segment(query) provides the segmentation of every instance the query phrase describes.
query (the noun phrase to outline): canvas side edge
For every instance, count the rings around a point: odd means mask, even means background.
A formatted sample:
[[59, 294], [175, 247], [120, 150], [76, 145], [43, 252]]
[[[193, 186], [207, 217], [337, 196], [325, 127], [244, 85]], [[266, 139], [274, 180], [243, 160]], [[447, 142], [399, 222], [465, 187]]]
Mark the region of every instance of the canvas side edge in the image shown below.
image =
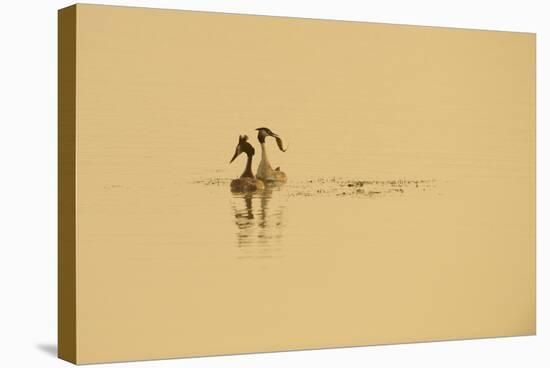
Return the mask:
[[76, 347], [76, 4], [58, 11], [58, 358], [77, 364]]
[[537, 77], [538, 73], [537, 68], [539, 67], [537, 57], [538, 59], [538, 36], [535, 32], [530, 35], [530, 41], [533, 45], [533, 74], [532, 78], [534, 83], [533, 90], [534, 99], [532, 108], [534, 113], [532, 124], [533, 124], [533, 134], [532, 138], [533, 146], [531, 155], [533, 161], [532, 188], [531, 200], [533, 204], [532, 216], [533, 214], [532, 227], [533, 236], [532, 245], [534, 249], [534, 265], [533, 269], [534, 287], [534, 298], [535, 300], [533, 314], [534, 314], [532, 332], [533, 335], [537, 335], [538, 325], [538, 315], [539, 309], [537, 305], [539, 299], [537, 290], [539, 285], [537, 277], [539, 269], [537, 262], [538, 262], [538, 250], [537, 227], [537, 193], [538, 189], [537, 184], [537, 179], [538, 175], [537, 168], [537, 146], [537, 124], [538, 116], [537, 112], [538, 104], [538, 86]]

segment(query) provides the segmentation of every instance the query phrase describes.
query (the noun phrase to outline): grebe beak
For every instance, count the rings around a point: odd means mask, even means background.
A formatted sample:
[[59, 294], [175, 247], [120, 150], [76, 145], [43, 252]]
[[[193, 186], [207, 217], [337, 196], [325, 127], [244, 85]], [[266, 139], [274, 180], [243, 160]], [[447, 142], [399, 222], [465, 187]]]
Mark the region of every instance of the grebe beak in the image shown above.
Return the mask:
[[240, 145], [239, 147], [238, 145], [235, 151], [234, 155], [230, 161], [229, 163], [231, 164], [242, 152], [240, 149]]
[[275, 138], [278, 146], [279, 148], [282, 152], [286, 152], [288, 148], [288, 145], [286, 149], [283, 147], [283, 143], [282, 140], [279, 135], [273, 132], [269, 129], [264, 127], [261, 128], [257, 128], [256, 130], [264, 132], [267, 135]]

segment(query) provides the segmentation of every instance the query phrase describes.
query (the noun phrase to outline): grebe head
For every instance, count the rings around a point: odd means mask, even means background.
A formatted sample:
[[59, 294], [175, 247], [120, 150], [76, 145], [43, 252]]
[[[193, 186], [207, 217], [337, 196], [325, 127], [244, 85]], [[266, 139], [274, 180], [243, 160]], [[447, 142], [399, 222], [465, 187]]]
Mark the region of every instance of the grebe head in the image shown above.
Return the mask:
[[230, 163], [231, 163], [243, 152], [250, 156], [252, 156], [256, 153], [253, 147], [247, 140], [248, 140], [248, 136], [244, 135], [243, 136], [239, 136], [239, 141], [235, 151], [234, 155], [230, 161]]
[[264, 127], [263, 127], [255, 129], [258, 131], [258, 139], [260, 143], [265, 143], [265, 138], [268, 136], [274, 137], [280, 150], [284, 152], [289, 148], [285, 149], [284, 150], [282, 140], [279, 135], [278, 135], [273, 132], [268, 128]]

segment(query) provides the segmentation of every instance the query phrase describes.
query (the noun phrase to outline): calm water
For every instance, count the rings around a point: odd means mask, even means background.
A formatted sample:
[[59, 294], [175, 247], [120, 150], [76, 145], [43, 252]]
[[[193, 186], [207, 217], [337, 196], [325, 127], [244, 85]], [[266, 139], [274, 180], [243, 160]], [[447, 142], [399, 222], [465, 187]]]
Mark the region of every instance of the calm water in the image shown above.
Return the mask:
[[[212, 336], [222, 330], [238, 333], [254, 345], [261, 327], [266, 335], [257, 341], [285, 341], [299, 348], [307, 340], [314, 346], [326, 344], [327, 329], [341, 337], [340, 343], [398, 341], [413, 336], [423, 338], [467, 335], [497, 314], [501, 320], [515, 312], [513, 298], [522, 297], [532, 300], [533, 291], [525, 286], [531, 276], [524, 265], [533, 264], [534, 254], [523, 247], [533, 238], [532, 168], [523, 149], [517, 154], [506, 149], [504, 141], [471, 142], [469, 134], [461, 146], [435, 144], [422, 151], [415, 144], [404, 146], [405, 136], [389, 139], [382, 149], [370, 133], [347, 126], [337, 129], [325, 124], [315, 132], [297, 125], [285, 130], [271, 127], [291, 147], [284, 153], [277, 151], [274, 141], [267, 142], [271, 163], [287, 173], [288, 183], [251, 194], [231, 194], [229, 181], [240, 176], [246, 163], [243, 155], [229, 165], [239, 134], [248, 133], [257, 151], [253, 165], [254, 172], [259, 162], [259, 146], [253, 134], [255, 125], [236, 129], [228, 124], [217, 126], [213, 136], [208, 126], [195, 130], [182, 124], [177, 138], [168, 130], [151, 127], [123, 132], [129, 141], [105, 135], [102, 151], [93, 140], [88, 147], [95, 150], [79, 175], [79, 236], [86, 241], [79, 247], [81, 284], [97, 292], [80, 295], [87, 309], [82, 312], [102, 316], [93, 328], [109, 329], [112, 324], [132, 325], [139, 314], [126, 316], [128, 309], [140, 313], [159, 309], [171, 317], [164, 326], [153, 318], [144, 326], [154, 336], [176, 328], [195, 332], [185, 341], [194, 346], [212, 343]], [[97, 303], [98, 296], [117, 300], [117, 313]], [[475, 318], [465, 309], [461, 299], [475, 303]], [[447, 323], [451, 314], [456, 322], [452, 331], [438, 329]], [[519, 137], [530, 132], [518, 128], [515, 137]], [[199, 133], [201, 138], [181, 140]], [[142, 290], [147, 290], [147, 300], [143, 301]], [[380, 127], [377, 137], [387, 132]], [[99, 261], [103, 272], [96, 272]]]
[[[404, 201], [409, 197], [425, 196], [427, 200], [442, 194], [437, 188], [436, 180], [410, 180], [402, 179], [385, 181], [373, 180], [352, 180], [333, 177], [310, 179], [299, 181], [291, 180], [286, 184], [269, 185], [263, 190], [251, 193], [229, 193], [230, 179], [212, 178], [200, 179], [193, 182], [202, 196], [206, 196], [210, 209], [221, 212], [228, 212], [227, 217], [233, 217], [234, 226], [233, 230], [238, 259], [264, 259], [281, 258], [298, 250], [309, 242], [318, 242], [317, 236], [323, 238], [323, 233], [318, 230], [309, 233], [306, 224], [317, 221], [321, 224], [324, 220], [330, 219], [334, 222], [330, 225], [336, 230], [340, 223], [351, 222], [355, 214], [345, 208], [352, 209], [354, 204], [350, 205], [350, 201], [368, 201], [358, 204], [370, 207], [368, 202], [389, 199]], [[337, 211], [339, 198], [341, 198], [343, 207]], [[230, 198], [230, 206], [226, 206], [227, 198]]]
[[[527, 34], [260, 17], [213, 15], [193, 12], [181, 18], [178, 12], [108, 11], [93, 7], [79, 14], [77, 69], [77, 283], [79, 355], [117, 359], [156, 351], [160, 357], [293, 349], [532, 333], [534, 325], [535, 38]], [[242, 173], [246, 160], [242, 156], [229, 165], [240, 134], [247, 134], [257, 150], [252, 169], [258, 168], [260, 153], [255, 128], [266, 126], [282, 137], [288, 152], [279, 152], [272, 138], [267, 143], [271, 163], [288, 174], [287, 184], [260, 193], [233, 195], [228, 183]]]

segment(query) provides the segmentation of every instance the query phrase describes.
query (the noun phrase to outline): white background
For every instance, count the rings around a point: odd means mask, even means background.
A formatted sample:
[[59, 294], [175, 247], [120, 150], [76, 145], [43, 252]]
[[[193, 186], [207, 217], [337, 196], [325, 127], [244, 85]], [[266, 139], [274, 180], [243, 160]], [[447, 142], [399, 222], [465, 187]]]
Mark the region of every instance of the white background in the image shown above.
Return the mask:
[[[61, 367], [70, 365], [56, 358], [56, 256], [57, 252], [56, 187], [56, 134], [57, 64], [56, 55], [57, 9], [70, 5], [70, 1], [52, 0], [20, 1], [3, 1], [0, 10], [0, 217], [0, 367]], [[469, 0], [449, 1], [440, 0], [334, 1], [265, 0], [248, 1], [108, 1], [104, 4], [128, 5], [197, 10], [410, 24], [531, 32], [537, 32], [538, 96], [537, 100], [538, 206], [537, 212], [538, 266], [538, 336], [522, 337], [323, 350], [125, 363], [132, 367], [322, 367], [483, 367], [550, 367], [550, 330], [548, 314], [549, 253], [544, 249], [550, 235], [548, 228], [549, 197], [544, 188], [550, 188], [548, 162], [550, 148], [548, 119], [550, 23], [544, 0], [500, 1]]]

